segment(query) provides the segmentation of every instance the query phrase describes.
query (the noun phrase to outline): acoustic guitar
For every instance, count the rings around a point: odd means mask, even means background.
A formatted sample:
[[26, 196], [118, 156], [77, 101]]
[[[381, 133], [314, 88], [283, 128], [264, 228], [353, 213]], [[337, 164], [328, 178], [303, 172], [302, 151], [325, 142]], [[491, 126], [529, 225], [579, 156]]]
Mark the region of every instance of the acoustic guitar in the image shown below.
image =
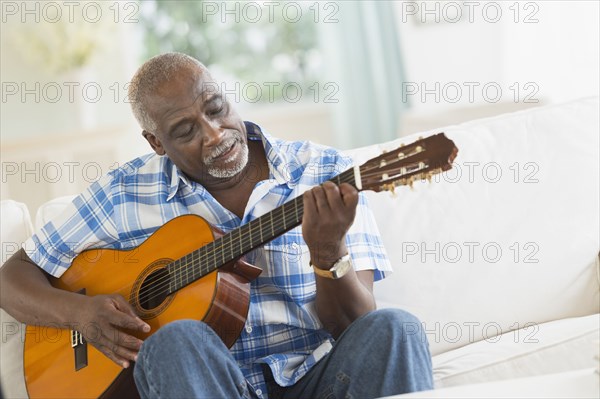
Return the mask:
[[[302, 195], [279, 207], [227, 234], [219, 232], [198, 215], [186, 215], [175, 218], [157, 230], [140, 246], [128, 250], [92, 249], [84, 251], [77, 256], [68, 270], [53, 283], [55, 287], [84, 295], [120, 294], [128, 301], [140, 317], [152, 327], [149, 334], [138, 333], [133, 334], [143, 340], [169, 322], [181, 319], [200, 319], [212, 327], [229, 348], [233, 345], [245, 324], [250, 298], [250, 284], [262, 270], [245, 262], [240, 257], [301, 224], [303, 213]], [[114, 363], [83, 338], [99, 333], [94, 325], [62, 326], [27, 326], [24, 347], [24, 372], [28, 394], [32, 398], [65, 398], [134, 397], [138, 396], [132, 376], [133, 365], [126, 370]], [[412, 185], [413, 181], [429, 178], [434, 174], [450, 169], [458, 151], [454, 144], [442, 132], [382, 154], [331, 179], [335, 184], [348, 183], [360, 190], [392, 190], [399, 185]]]

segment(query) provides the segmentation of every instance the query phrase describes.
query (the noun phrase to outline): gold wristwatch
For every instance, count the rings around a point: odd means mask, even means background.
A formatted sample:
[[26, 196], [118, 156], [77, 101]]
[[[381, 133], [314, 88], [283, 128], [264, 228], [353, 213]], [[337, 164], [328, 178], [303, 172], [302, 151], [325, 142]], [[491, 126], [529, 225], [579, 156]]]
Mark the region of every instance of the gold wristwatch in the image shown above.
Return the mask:
[[352, 268], [352, 264], [349, 253], [342, 257], [336, 261], [336, 262], [331, 268], [327, 270], [321, 269], [315, 266], [311, 262], [314, 272], [319, 276], [331, 279], [338, 279], [344, 276]]

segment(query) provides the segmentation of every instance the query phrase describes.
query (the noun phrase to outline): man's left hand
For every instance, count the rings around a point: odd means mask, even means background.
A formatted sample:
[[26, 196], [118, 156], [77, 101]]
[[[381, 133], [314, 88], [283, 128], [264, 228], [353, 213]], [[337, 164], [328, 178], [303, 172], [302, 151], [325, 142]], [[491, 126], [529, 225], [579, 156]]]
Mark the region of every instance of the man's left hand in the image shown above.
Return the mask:
[[303, 196], [304, 213], [302, 223], [302, 229], [303, 237], [309, 248], [312, 264], [320, 268], [328, 269], [341, 257], [347, 253], [345, 242], [345, 237], [348, 230], [353, 223], [358, 202], [358, 191], [348, 183], [342, 183], [339, 187], [330, 181], [305, 192]]

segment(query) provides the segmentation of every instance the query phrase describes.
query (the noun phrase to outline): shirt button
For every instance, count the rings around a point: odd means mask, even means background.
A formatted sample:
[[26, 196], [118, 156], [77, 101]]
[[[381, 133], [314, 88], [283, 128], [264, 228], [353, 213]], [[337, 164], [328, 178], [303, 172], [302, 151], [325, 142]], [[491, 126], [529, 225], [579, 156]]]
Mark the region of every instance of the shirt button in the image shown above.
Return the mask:
[[248, 334], [252, 333], [253, 330], [251, 326], [246, 326], [246, 328], [245, 329]]
[[262, 390], [260, 389], [258, 389], [254, 392], [256, 392], [257, 396], [262, 396]]

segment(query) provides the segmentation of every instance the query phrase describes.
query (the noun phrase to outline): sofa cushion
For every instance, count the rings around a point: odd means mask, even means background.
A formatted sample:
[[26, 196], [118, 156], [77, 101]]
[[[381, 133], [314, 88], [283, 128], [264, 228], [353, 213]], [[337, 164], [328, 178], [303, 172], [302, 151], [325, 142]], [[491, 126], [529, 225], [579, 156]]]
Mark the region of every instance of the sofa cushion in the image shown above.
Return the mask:
[[35, 219], [35, 229], [37, 230], [41, 229], [44, 225], [64, 211], [67, 205], [71, 203], [76, 196], [72, 195], [64, 196], [53, 199], [43, 204], [38, 208]]
[[598, 340], [600, 336], [600, 314], [576, 318], [566, 319], [530, 326], [444, 353], [433, 357], [433, 369], [436, 388], [506, 379], [510, 379], [562, 372], [592, 367], [596, 364], [593, 357], [598, 355]]
[[33, 229], [29, 212], [25, 204], [10, 200], [2, 200], [0, 203], [1, 220], [0, 229], [0, 239], [2, 244], [1, 251], [1, 258], [0, 265], [4, 264], [6, 260], [21, 248], [22, 243], [26, 241], [32, 234]]
[[[513, 330], [527, 323], [541, 323], [558, 319], [592, 314], [599, 311], [599, 289], [594, 262], [599, 252], [599, 213], [598, 200], [599, 186], [598, 153], [599, 143], [598, 98], [591, 98], [561, 105], [542, 107], [421, 133], [425, 136], [443, 131], [455, 142], [459, 150], [454, 169], [433, 179], [433, 183], [418, 182], [412, 191], [407, 187], [397, 188], [395, 196], [367, 192], [394, 270], [394, 274], [375, 285], [375, 294], [378, 301], [410, 311], [422, 320], [429, 331], [439, 331], [444, 338], [431, 343], [432, 354], [437, 354], [480, 340], [491, 334]], [[385, 150], [417, 139], [413, 136], [388, 143], [349, 152], [359, 163]], [[473, 337], [466, 333], [472, 328]]]
[[[0, 309], [0, 321], [2, 336], [0, 343], [0, 384], [5, 398], [27, 398], [23, 373], [23, 348], [22, 333], [25, 327], [2, 309]], [[31, 219], [28, 209], [24, 204], [9, 200], [0, 201], [1, 230], [0, 236], [2, 264], [20, 248], [23, 242], [27, 240], [32, 233]], [[3, 282], [0, 279], [0, 290]]]

